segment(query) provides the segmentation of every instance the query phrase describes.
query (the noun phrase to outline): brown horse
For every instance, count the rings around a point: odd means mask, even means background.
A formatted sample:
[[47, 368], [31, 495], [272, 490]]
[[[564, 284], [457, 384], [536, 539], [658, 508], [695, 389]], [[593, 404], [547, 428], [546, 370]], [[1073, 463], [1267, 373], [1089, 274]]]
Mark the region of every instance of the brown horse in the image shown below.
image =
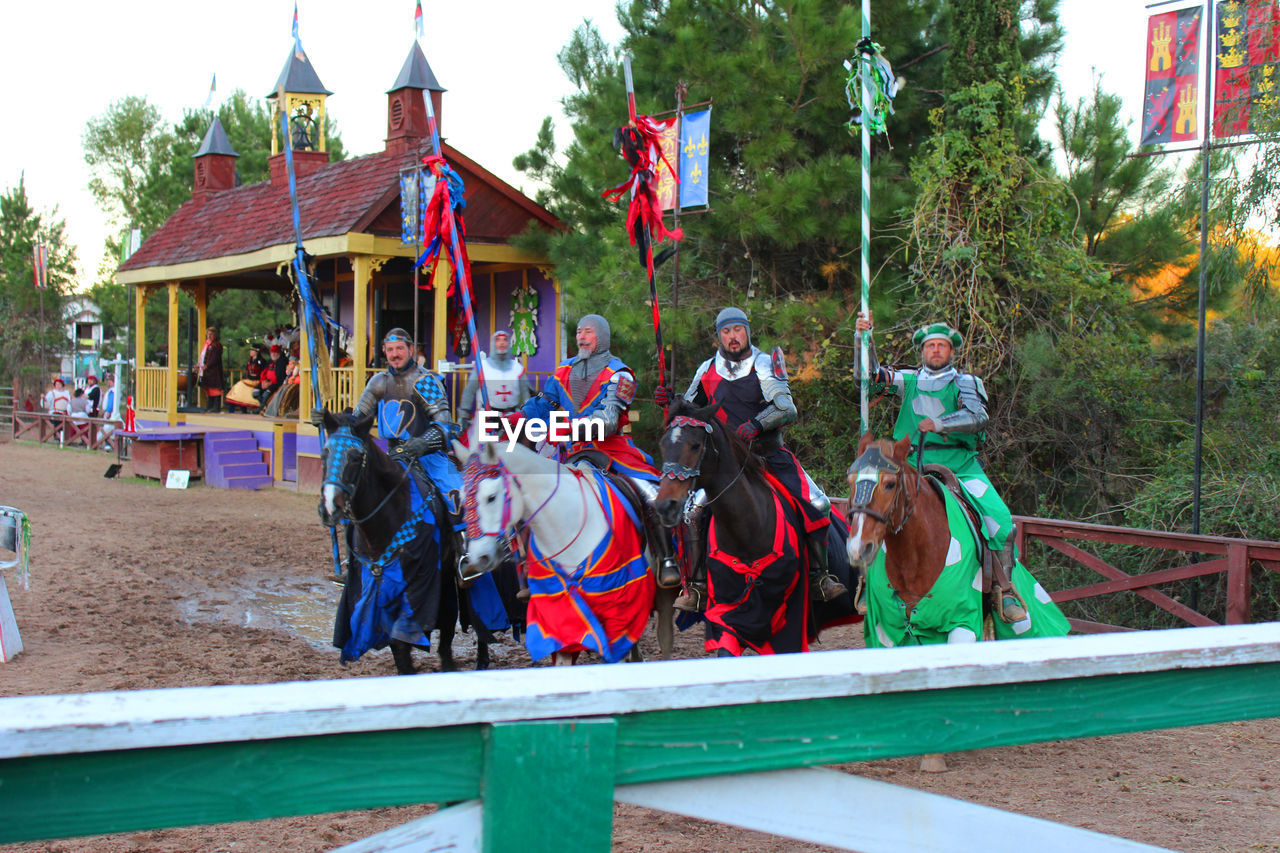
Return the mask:
[[868, 432], [862, 436], [858, 446], [858, 456], [846, 474], [850, 489], [849, 508], [846, 518], [849, 528], [847, 552], [850, 563], [866, 571], [883, 546], [885, 553], [885, 570], [890, 584], [904, 603], [908, 614], [932, 590], [946, 563], [951, 540], [944, 501], [933, 487], [921, 488], [923, 481], [918, 471], [909, 464], [911, 441], [908, 436], [896, 442], [886, 439], [875, 440]]

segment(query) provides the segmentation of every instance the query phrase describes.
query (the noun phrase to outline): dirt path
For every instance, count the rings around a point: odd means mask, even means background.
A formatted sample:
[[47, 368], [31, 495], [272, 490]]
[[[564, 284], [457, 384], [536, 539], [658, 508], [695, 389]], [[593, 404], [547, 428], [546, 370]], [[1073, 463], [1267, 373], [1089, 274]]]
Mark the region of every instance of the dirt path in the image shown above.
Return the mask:
[[[196, 486], [183, 492], [154, 484], [102, 478], [109, 459], [101, 454], [0, 442], [0, 501], [28, 512], [32, 523], [32, 586], [25, 592], [7, 577], [26, 652], [0, 668], [0, 696], [390, 675], [390, 657], [376, 656], [342, 669], [335, 650], [325, 646], [335, 588], [327, 582], [328, 542], [315, 517], [315, 498], [281, 491], [235, 492]], [[921, 775], [912, 758], [844, 766], [850, 772], [1186, 851], [1280, 851], [1280, 723], [1272, 720], [998, 749], [950, 756], [952, 771], [941, 776]], [[147, 851], [230, 851], [257, 853], [328, 850], [430, 812], [423, 806], [97, 837], [0, 848], [4, 851]], [[615, 851], [806, 851], [820, 848], [622, 805], [615, 812]], [[524, 663], [523, 651], [510, 645], [495, 650], [498, 667]], [[829, 637], [826, 648], [861, 645], [854, 633]], [[698, 655], [694, 638], [683, 637], [681, 654]], [[471, 663], [470, 645], [459, 644], [464, 666]]]

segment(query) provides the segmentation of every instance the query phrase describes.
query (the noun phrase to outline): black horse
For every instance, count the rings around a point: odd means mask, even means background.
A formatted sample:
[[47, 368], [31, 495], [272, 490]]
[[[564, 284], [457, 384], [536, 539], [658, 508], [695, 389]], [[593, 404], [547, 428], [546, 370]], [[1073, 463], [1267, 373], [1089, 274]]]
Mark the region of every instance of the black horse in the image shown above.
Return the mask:
[[494, 638], [484, 619], [494, 622], [495, 607], [502, 607], [505, 596], [497, 596], [496, 579], [482, 581], [490, 585], [479, 614], [470, 591], [460, 588], [451, 549], [444, 546], [448, 539], [434, 524], [440, 509], [428, 498], [420, 499], [411, 472], [389, 457], [369, 436], [374, 416], [333, 415], [325, 411], [324, 425], [328, 438], [322, 450], [323, 484], [319, 512], [323, 524], [333, 527], [345, 518], [351, 523], [350, 561], [345, 588], [336, 613], [333, 644], [343, 650], [342, 661], [355, 660], [368, 650], [390, 646], [398, 674], [413, 674], [412, 647], [428, 648], [432, 630], [439, 629], [438, 653], [443, 671], [457, 670], [451, 649], [457, 624], [474, 629], [478, 640], [476, 669], [487, 669], [490, 662], [488, 646]]
[[[662, 523], [674, 528], [691, 493], [703, 488], [708, 498], [703, 511], [711, 514], [707, 570], [710, 600], [705, 611], [708, 631], [707, 650], [736, 656], [748, 649], [761, 653], [807, 652], [809, 641], [816, 639], [821, 628], [857, 620], [848, 592], [828, 602], [812, 602], [809, 594], [802, 508], [744, 443], [728, 432], [716, 416], [718, 407], [697, 408], [683, 401], [676, 401], [661, 439], [662, 479], [655, 505]], [[845, 527], [834, 517], [828, 533], [830, 570], [849, 587], [849, 568], [844, 553]]]

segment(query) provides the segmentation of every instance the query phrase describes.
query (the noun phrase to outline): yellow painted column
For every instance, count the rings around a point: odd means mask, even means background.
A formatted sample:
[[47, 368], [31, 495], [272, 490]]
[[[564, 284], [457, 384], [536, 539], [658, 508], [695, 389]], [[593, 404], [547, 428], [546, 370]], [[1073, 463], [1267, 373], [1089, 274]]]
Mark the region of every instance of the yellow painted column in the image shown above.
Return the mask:
[[368, 372], [369, 341], [368, 337], [369, 321], [369, 298], [371, 271], [369, 257], [361, 255], [352, 255], [350, 259], [353, 272], [354, 290], [353, 294], [354, 316], [354, 323], [352, 331], [353, 350], [350, 354], [354, 364], [353, 379], [353, 408], [366, 383]]
[[135, 397], [135, 406], [139, 401], [139, 375], [138, 370], [146, 365], [145, 351], [146, 329], [146, 308], [150, 293], [149, 289], [142, 285], [136, 285], [135, 290], [135, 361], [133, 378], [133, 393]]
[[436, 371], [438, 363], [447, 358], [447, 292], [452, 273], [452, 267], [448, 260], [441, 259], [433, 280], [434, 296], [434, 304], [432, 360], [427, 366], [428, 370]]
[[[171, 280], [168, 284], [168, 335], [167, 339], [168, 351], [166, 383], [166, 409], [168, 426], [176, 426], [178, 422], [177, 415], [178, 343], [179, 283]], [[188, 389], [188, 400], [192, 399], [192, 389]]]
[[[194, 295], [197, 311], [196, 358], [202, 350], [206, 339], [208, 326], [207, 317], [207, 288], [205, 280], [200, 280], [196, 286]], [[199, 388], [189, 388], [188, 393], [188, 399], [191, 404], [201, 405], [201, 392]]]
[[299, 344], [300, 348], [299, 357], [299, 401], [298, 414], [299, 420], [305, 422], [309, 420], [310, 412], [313, 407], [312, 396], [311, 371], [313, 366], [311, 362], [309, 348], [309, 330], [305, 322], [299, 322]]

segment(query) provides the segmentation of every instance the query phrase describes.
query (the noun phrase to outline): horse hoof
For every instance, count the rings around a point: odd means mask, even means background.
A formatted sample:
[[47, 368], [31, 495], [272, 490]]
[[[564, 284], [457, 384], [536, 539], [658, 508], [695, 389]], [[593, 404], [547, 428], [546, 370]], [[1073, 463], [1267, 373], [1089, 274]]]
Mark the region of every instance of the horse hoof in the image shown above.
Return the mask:
[[920, 771], [928, 773], [942, 773], [947, 772], [948, 768], [944, 757], [940, 755], [935, 754], [923, 756], [921, 760]]
[[451, 658], [441, 660], [441, 672], [455, 672], [459, 670], [455, 660]]

